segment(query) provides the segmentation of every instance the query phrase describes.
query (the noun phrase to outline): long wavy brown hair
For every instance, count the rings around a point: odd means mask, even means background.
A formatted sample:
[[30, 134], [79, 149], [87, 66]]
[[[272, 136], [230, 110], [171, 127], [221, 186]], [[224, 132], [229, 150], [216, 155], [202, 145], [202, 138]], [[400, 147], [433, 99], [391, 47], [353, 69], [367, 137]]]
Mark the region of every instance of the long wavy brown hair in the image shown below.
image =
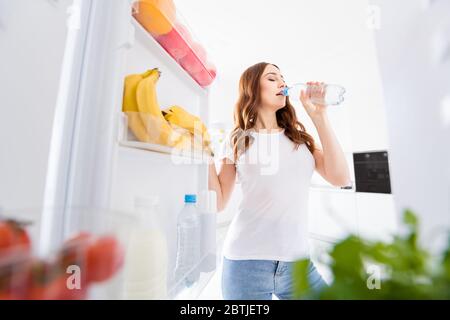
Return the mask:
[[[262, 62], [254, 65], [245, 70], [240, 79], [239, 86], [239, 96], [234, 111], [234, 120], [235, 126], [230, 135], [235, 160], [248, 149], [253, 142], [253, 138], [248, 133], [250, 129], [254, 128], [258, 115], [258, 107], [261, 101], [260, 88], [260, 79], [266, 67], [271, 63]], [[301, 144], [305, 143], [310, 152], [313, 153], [315, 149], [315, 145], [313, 137], [307, 133], [303, 124], [298, 121], [295, 110], [287, 97], [285, 106], [275, 112], [278, 126], [284, 129], [284, 133], [294, 144], [294, 148], [298, 149]], [[279, 69], [276, 65], [272, 65]]]

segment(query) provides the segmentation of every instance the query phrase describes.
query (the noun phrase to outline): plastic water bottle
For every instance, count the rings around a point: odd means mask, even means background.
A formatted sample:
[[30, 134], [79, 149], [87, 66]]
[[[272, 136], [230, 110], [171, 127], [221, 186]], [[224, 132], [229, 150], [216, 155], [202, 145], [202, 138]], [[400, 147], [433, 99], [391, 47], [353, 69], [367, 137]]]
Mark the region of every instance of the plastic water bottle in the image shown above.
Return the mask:
[[198, 281], [200, 273], [198, 266], [200, 259], [201, 222], [196, 205], [196, 195], [188, 194], [185, 197], [185, 206], [179, 214], [177, 222], [177, 251], [175, 271], [175, 281], [187, 287], [191, 286]]
[[[313, 103], [321, 104], [326, 105], [338, 105], [344, 101], [344, 95], [346, 91], [342, 86], [333, 84], [324, 84], [325, 88], [325, 93], [324, 100], [320, 99], [313, 98], [311, 99]], [[301, 90], [307, 91], [308, 84], [302, 83], [296, 83], [291, 86], [285, 87], [282, 91], [283, 96], [288, 96], [296, 100], [299, 100]], [[309, 86], [314, 89], [315, 85], [310, 85]]]
[[158, 222], [161, 218], [158, 208], [159, 199], [154, 195], [149, 197], [137, 197], [135, 200], [135, 211], [139, 218], [139, 222], [136, 228], [132, 230], [126, 256], [124, 278], [124, 298], [136, 300], [140, 299], [151, 300], [167, 299], [168, 295], [167, 284], [168, 255], [167, 242], [162, 227]]

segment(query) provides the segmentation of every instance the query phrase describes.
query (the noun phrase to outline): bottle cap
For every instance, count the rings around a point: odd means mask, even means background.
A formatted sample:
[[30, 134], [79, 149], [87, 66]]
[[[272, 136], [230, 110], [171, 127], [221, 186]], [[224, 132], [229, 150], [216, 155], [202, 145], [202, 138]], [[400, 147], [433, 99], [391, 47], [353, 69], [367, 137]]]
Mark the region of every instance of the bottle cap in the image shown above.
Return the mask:
[[194, 194], [186, 194], [185, 197], [185, 203], [196, 203], [196, 195]]

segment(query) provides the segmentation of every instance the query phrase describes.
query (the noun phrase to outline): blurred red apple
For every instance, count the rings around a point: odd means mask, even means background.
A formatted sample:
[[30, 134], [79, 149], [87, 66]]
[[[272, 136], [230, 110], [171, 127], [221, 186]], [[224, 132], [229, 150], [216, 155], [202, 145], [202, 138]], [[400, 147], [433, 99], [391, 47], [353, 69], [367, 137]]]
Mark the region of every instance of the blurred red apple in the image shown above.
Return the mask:
[[194, 42], [193, 43], [192, 41], [191, 48], [195, 55], [196, 54], [200, 61], [201, 62], [204, 64], [206, 64], [207, 59], [207, 55], [206, 51], [201, 44]]
[[94, 242], [90, 244], [87, 250], [87, 258], [86, 265], [88, 282], [101, 282], [109, 279], [123, 266], [125, 253], [124, 249], [117, 239], [113, 236], [102, 236]]
[[168, 33], [164, 35], [157, 37], [156, 39], [159, 44], [177, 61], [187, 55], [190, 49], [188, 43], [192, 40], [189, 32], [181, 23], [176, 23], [173, 29]]
[[217, 74], [217, 70], [215, 66], [215, 65], [210, 62], [207, 62], [207, 69], [213, 80], [214, 80]]
[[212, 79], [210, 75], [206, 69], [204, 69], [199, 72], [194, 74], [193, 77], [202, 87], [205, 87], [209, 85], [212, 81]]
[[215, 78], [216, 76], [216, 68], [212, 63], [208, 62], [206, 64], [206, 69], [204, 68], [199, 72], [196, 73], [192, 75], [194, 79], [195, 80], [203, 87], [205, 87], [211, 84]]
[[205, 68], [204, 64], [206, 60], [206, 52], [203, 47], [199, 44], [195, 42], [191, 44], [191, 48], [186, 56], [180, 59], [180, 64], [189, 74], [193, 75], [199, 72]]
[[25, 227], [25, 224], [19, 221], [10, 219], [6, 220], [0, 221], [0, 256], [1, 256], [10, 250], [20, 247], [27, 250], [27, 251], [31, 251], [31, 240], [28, 232]]
[[181, 37], [185, 40], [185, 42], [189, 44], [190, 43], [192, 42], [192, 38], [190, 33], [188, 29], [181, 23], [180, 22], [176, 22], [174, 25], [174, 29], [176, 29]]
[[4, 252], [0, 259], [0, 300], [11, 299], [25, 299], [27, 295], [27, 292], [30, 275], [31, 265], [31, 257], [28, 251], [23, 247], [17, 247]]

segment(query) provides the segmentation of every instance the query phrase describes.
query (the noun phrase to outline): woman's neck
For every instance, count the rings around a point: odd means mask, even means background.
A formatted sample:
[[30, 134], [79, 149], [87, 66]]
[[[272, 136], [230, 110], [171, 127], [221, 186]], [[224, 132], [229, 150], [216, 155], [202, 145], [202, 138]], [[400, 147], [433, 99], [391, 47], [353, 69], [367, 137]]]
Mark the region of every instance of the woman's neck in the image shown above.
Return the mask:
[[258, 114], [257, 120], [254, 127], [256, 131], [263, 130], [267, 130], [269, 131], [283, 129], [278, 125], [275, 112], [265, 112], [264, 110], [260, 110]]

